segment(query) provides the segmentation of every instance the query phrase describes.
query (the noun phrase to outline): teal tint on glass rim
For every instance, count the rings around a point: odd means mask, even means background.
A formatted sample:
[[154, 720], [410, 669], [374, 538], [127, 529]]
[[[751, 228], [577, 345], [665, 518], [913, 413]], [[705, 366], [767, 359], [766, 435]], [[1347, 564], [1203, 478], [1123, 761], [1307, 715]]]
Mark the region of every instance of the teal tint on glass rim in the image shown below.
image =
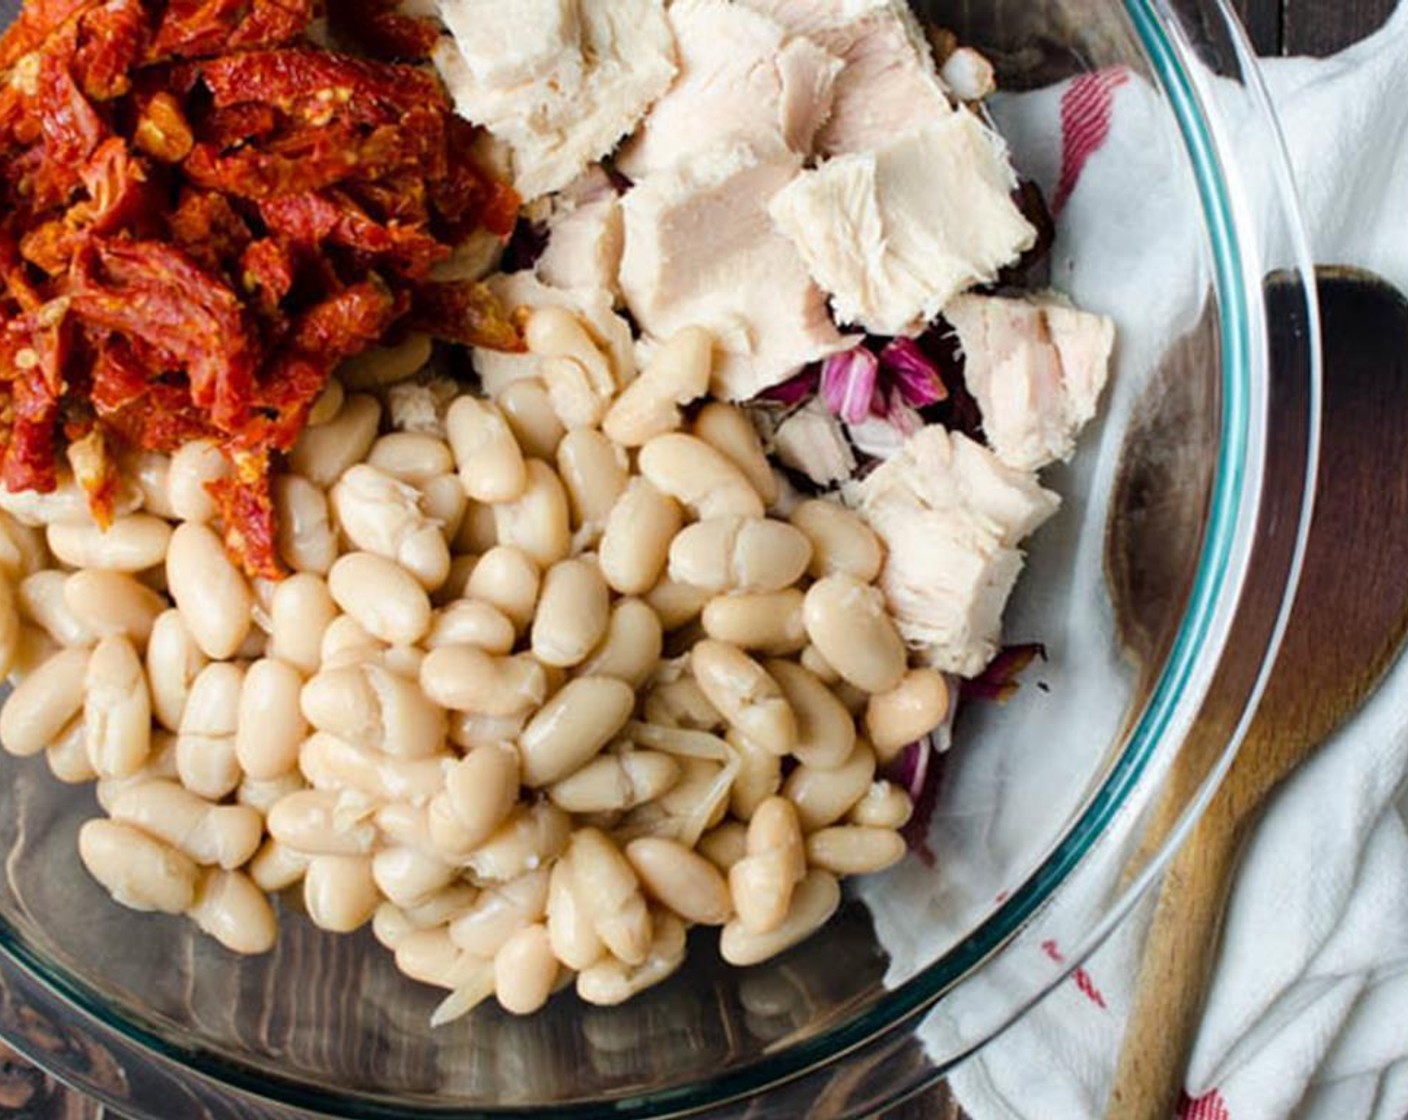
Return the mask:
[[[933, 834], [943, 842], [932, 870], [915, 860], [856, 892], [827, 929], [777, 962], [742, 971], [722, 967], [707, 935], [695, 935], [683, 974], [617, 1010], [593, 1009], [560, 996], [542, 1016], [518, 1021], [485, 1007], [465, 1022], [431, 1034], [423, 1024], [437, 997], [398, 979], [369, 937], [330, 939], [285, 911], [283, 941], [272, 957], [238, 962], [193, 937], [185, 923], [118, 912], [78, 870], [72, 832], [95, 807], [27, 762], [0, 759], [0, 842], [10, 854], [0, 892], [0, 1031], [28, 1055], [128, 1115], [166, 1120], [174, 1116], [506, 1117], [624, 1118], [684, 1115], [839, 1118], [865, 1116], [911, 1093], [987, 1042], [1060, 978], [1021, 972], [1028, 947], [1058, 939], [1072, 968], [1116, 922], [1189, 824], [1230, 757], [1273, 654], [1296, 572], [1313, 469], [1318, 393], [1314, 303], [1298, 288], [1306, 350], [1271, 367], [1262, 280], [1274, 268], [1309, 275], [1297, 213], [1257, 76], [1221, 2], [1170, 6], [1157, 0], [1064, 0], [1015, 6], [916, 3], [996, 59], [1006, 90], [1034, 90], [1091, 69], [1119, 65], [1159, 92], [1148, 148], [1162, 178], [1187, 183], [1187, 275], [1203, 278], [1207, 298], [1164, 341], [1126, 335], [1125, 354], [1147, 353], [1150, 370], [1123, 370], [1122, 398], [1054, 485], [1069, 497], [1066, 513], [1036, 541], [1013, 623], [1051, 646], [1050, 694], [1027, 687], [1008, 709], [971, 712], [946, 763]], [[1096, 615], [1111, 628], [1099, 664], [1121, 668], [1095, 684], [1119, 693], [1125, 714], [1117, 726], [1089, 726], [1064, 698], [1080, 696], [1090, 658], [1063, 660], [1062, 650], [1086, 649]], [[1170, 806], [1163, 776], [1195, 726], [1219, 736], [1204, 785]], [[1071, 557], [1103, 548], [1111, 587], [1091, 612], [1065, 611]], [[933, 921], [913, 923], [906, 947], [888, 935], [885, 891], [933, 891]], [[1237, 161], [1250, 155], [1282, 172], [1265, 197], [1254, 197]], [[1166, 521], [1158, 574], [1145, 573], [1136, 528]], [[1035, 722], [1074, 747], [1053, 763], [1028, 732]], [[1091, 886], [1111, 858], [1129, 872], [1102, 891]], [[1002, 856], [981, 849], [983, 829], [1008, 830]], [[1038, 805], [1053, 773], [1069, 782], [1028, 814], [1009, 807]], [[1228, 102], [1249, 106], [1233, 142]], [[1098, 462], [1119, 463], [1112, 482], [1096, 486]]]

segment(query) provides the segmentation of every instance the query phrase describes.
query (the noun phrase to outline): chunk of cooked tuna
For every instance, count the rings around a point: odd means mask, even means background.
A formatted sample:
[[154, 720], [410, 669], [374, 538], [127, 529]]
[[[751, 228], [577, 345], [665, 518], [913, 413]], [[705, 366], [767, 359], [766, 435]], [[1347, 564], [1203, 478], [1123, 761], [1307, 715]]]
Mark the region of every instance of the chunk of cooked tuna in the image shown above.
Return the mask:
[[831, 86], [843, 63], [808, 39], [794, 37], [775, 21], [731, 0], [676, 0], [667, 11], [678, 49], [678, 75], [667, 93], [657, 101], [634, 137], [625, 145], [616, 162], [621, 171], [635, 180], [665, 170], [701, 149], [724, 143], [746, 143], [765, 156], [790, 150], [809, 155], [814, 134], [831, 109]]
[[[584, 320], [598, 344], [610, 357], [619, 377], [624, 370], [634, 371], [634, 343], [629, 325], [614, 309], [610, 293], [600, 288], [558, 288], [543, 283], [530, 271], [493, 275], [484, 282], [507, 309], [563, 307], [575, 312]], [[541, 359], [529, 353], [508, 353], [475, 347], [471, 353], [473, 365], [487, 395], [495, 398], [510, 381], [539, 376]]]
[[824, 295], [812, 281], [794, 245], [774, 229], [767, 212], [770, 199], [798, 173], [800, 157], [765, 158], [745, 144], [706, 150], [636, 185], [622, 200], [626, 235], [620, 278], [627, 305], [642, 329], [659, 340], [687, 326], [701, 326], [711, 331], [719, 342], [711, 391], [726, 399], [746, 399], [796, 373], [801, 367], [849, 345], [830, 320]]
[[572, 289], [601, 289], [619, 298], [618, 274], [624, 243], [624, 229], [619, 197], [608, 176], [599, 168], [592, 168], [553, 199], [553, 207], [548, 219], [548, 241], [535, 266], [536, 274], [550, 286]]
[[836, 79], [830, 115], [816, 136], [816, 151], [829, 155], [867, 151], [950, 113], [952, 108], [923, 32], [905, 0], [744, 0], [747, 6], [777, 21], [795, 34], [805, 35], [845, 64]]
[[1036, 232], [1010, 197], [1018, 184], [1001, 138], [968, 111], [957, 111], [872, 152], [840, 156], [801, 174], [772, 200], [770, 211], [776, 226], [794, 243], [816, 281], [831, 294], [838, 319], [886, 336], [913, 333], [938, 314], [955, 295], [973, 285], [993, 281], [999, 271], [1035, 243]]
[[607, 155], [635, 128], [651, 104], [666, 90], [675, 75], [675, 48], [662, 0], [612, 0], [605, 2], [569, 0], [440, 0], [441, 16], [453, 34], [439, 43], [432, 56], [461, 114], [482, 125], [512, 148], [514, 186], [527, 201], [566, 186], [593, 162]]
[[859, 512], [886, 545], [886, 560], [878, 581], [904, 638], [930, 665], [965, 676], [975, 676], [991, 660], [999, 648], [1002, 612], [1024, 562], [1017, 544], [1057, 510], [1060, 497], [1042, 488], [1034, 475], [1009, 468], [984, 447], [962, 435], [932, 425], [909, 437], [902, 451], [863, 480], [843, 487], [844, 500]]
[[1080, 430], [1093, 418], [1107, 377], [1114, 340], [1114, 325], [1108, 318], [1077, 310], [1052, 292], [1018, 298], [965, 295], [953, 299], [944, 312], [955, 329], [966, 360], [964, 377], [982, 412], [985, 435], [999, 458], [1015, 468], [1032, 470], [1072, 456]]
[[779, 462], [801, 473], [820, 486], [831, 486], [849, 479], [856, 469], [857, 463], [854, 452], [841, 429], [840, 423], [819, 398], [814, 398], [780, 423], [772, 437], [773, 450]]

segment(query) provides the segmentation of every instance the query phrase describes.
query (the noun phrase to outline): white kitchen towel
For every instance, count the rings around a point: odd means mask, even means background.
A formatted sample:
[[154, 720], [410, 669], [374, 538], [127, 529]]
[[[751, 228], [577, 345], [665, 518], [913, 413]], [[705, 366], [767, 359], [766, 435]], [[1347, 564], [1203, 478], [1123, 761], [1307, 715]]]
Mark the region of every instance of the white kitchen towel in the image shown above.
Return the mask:
[[[1181, 1120], [1401, 1120], [1408, 1115], [1408, 838], [1400, 798], [1408, 768], [1408, 662], [1404, 659], [1366, 707], [1277, 795], [1245, 854], [1227, 916], [1223, 947], [1190, 1068]], [[1408, 292], [1408, 3], [1379, 34], [1328, 60], [1267, 60], [1265, 74], [1286, 133], [1317, 262], [1368, 267]], [[1120, 1045], [1151, 901], [1147, 901], [1098, 953], [1018, 1024], [954, 1073], [951, 1083], [974, 1120], [1091, 1120], [1102, 1115]], [[1158, 228], [1099, 232], [1111, 212], [1128, 214], [1127, 197], [1147, 139], [1153, 94], [1144, 83], [1117, 72], [1084, 79], [1058, 94], [1013, 99], [997, 108], [1002, 129], [1026, 134], [1018, 147], [1046, 165], [1027, 168], [1065, 208], [1063, 224], [1071, 236], [1116, 236], [1146, 251]], [[1150, 276], [1146, 257], [1142, 274], [1153, 286], [1137, 284], [1141, 262], [1119, 277], [1127, 292], [1101, 291], [1093, 277], [1057, 276], [1087, 306], [1139, 315], [1137, 300], [1157, 298], [1158, 284], [1189, 284], [1205, 278]], [[1033, 958], [1029, 968], [1057, 970], [1059, 961]], [[1158, 223], [1158, 206], [1144, 206], [1149, 223]]]

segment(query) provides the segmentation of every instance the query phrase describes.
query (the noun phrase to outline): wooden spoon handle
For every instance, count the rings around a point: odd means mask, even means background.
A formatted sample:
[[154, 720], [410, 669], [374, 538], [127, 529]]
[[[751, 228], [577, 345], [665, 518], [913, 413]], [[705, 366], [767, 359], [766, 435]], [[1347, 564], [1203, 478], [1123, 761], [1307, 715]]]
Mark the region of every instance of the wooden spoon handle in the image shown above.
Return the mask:
[[1216, 962], [1222, 920], [1243, 835], [1237, 815], [1229, 810], [1225, 786], [1170, 864], [1163, 881], [1141, 963], [1134, 1005], [1129, 1016], [1113, 1089], [1106, 1111], [1106, 1120], [1171, 1120], [1175, 1113], [1196, 1031], [1200, 1022], [1206, 988]]

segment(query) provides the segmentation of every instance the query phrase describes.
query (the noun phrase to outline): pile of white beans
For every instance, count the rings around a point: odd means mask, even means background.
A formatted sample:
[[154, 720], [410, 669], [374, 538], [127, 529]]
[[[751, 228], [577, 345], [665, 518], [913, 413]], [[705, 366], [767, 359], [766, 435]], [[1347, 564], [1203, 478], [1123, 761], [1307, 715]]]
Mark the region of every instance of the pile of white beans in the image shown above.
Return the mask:
[[443, 416], [443, 433], [385, 430], [380, 399], [330, 384], [276, 486], [280, 554], [293, 574], [279, 582], [249, 581], [227, 557], [206, 485], [229, 468], [208, 442], [133, 461], [111, 527], [101, 531], [72, 480], [53, 493], [0, 496], [0, 666], [15, 684], [0, 714], [0, 741], [13, 755], [41, 755], [63, 782], [93, 782], [105, 816], [86, 822], [78, 839], [83, 865], [124, 906], [185, 915], [234, 952], [265, 952], [277, 937], [272, 894], [289, 891], [319, 928], [347, 933], [368, 924], [408, 977], [450, 990], [435, 1021], [455, 1018], [492, 995], [510, 1012], [531, 1013], [572, 977], [583, 1000], [615, 1005], [680, 967], [689, 925], [721, 925], [722, 956], [740, 966], [768, 959], [816, 931], [839, 905], [839, 877], [879, 870], [902, 858], [910, 797], [875, 770], [945, 720], [950, 696], [940, 673], [913, 667], [874, 581], [884, 561], [880, 544], [860, 518], [837, 503], [787, 496], [744, 412], [716, 400], [683, 414], [708, 393], [713, 346], [705, 332], [687, 329], [660, 347], [642, 371], [617, 369], [580, 320], [559, 308], [527, 312], [525, 334], [541, 375], [510, 382], [495, 401], [459, 395]]

